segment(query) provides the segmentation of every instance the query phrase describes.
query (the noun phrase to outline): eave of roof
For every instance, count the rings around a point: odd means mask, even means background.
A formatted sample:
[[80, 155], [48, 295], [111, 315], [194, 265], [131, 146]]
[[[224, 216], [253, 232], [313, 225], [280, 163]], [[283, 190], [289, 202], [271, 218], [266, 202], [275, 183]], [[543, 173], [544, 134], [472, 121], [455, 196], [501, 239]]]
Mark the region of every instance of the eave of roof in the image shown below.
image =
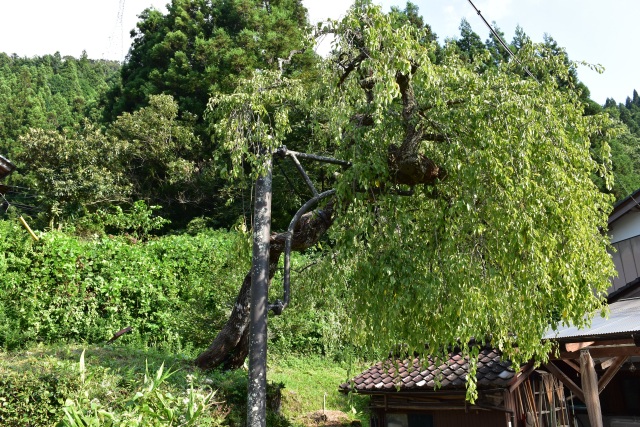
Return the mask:
[[566, 326], [554, 331], [547, 333], [544, 338], [551, 339], [561, 342], [595, 341], [600, 340], [607, 340], [631, 337], [640, 333], [640, 298], [634, 298], [620, 300], [609, 305], [609, 316], [605, 318], [598, 314], [594, 317], [590, 326], [586, 328], [579, 329], [574, 326]]
[[613, 209], [608, 218], [608, 224], [610, 225], [616, 221], [627, 213], [634, 208], [639, 207], [637, 201], [640, 200], [640, 189], [639, 189], [614, 205]]
[[[427, 364], [416, 358], [409, 360], [389, 360], [378, 363], [354, 378], [351, 382], [340, 384], [340, 390], [344, 392], [353, 391], [366, 394], [385, 392], [401, 392], [432, 391], [436, 388], [447, 390], [465, 390], [469, 365], [468, 360], [459, 353], [449, 353], [449, 359], [439, 364], [432, 357]], [[510, 362], [501, 360], [501, 354], [498, 350], [487, 348], [480, 350], [476, 375], [478, 388], [483, 389], [507, 388], [515, 375]]]

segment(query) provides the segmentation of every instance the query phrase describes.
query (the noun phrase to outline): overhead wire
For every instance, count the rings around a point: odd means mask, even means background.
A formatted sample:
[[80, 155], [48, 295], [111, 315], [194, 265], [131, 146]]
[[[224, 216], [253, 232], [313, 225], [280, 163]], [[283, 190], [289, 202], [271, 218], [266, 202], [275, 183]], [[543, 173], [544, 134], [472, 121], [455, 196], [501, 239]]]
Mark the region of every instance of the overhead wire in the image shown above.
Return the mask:
[[537, 82], [539, 81], [537, 79], [529, 70], [517, 57], [513, 52], [507, 45], [502, 38], [489, 23], [484, 17], [479, 9], [475, 5], [472, 0], [468, 0], [468, 1], [488, 28], [492, 34], [497, 40], [502, 47], [503, 47], [513, 60], [515, 60], [524, 70], [528, 76], [532, 78]]
[[[3, 213], [6, 213], [10, 207], [14, 207], [20, 209], [24, 211], [41, 212], [42, 209], [32, 206], [20, 203], [10, 202], [6, 197], [4, 192], [0, 192], [0, 197], [3, 201], [0, 206], [6, 206]], [[35, 197], [33, 196], [26, 196], [29, 197]]]

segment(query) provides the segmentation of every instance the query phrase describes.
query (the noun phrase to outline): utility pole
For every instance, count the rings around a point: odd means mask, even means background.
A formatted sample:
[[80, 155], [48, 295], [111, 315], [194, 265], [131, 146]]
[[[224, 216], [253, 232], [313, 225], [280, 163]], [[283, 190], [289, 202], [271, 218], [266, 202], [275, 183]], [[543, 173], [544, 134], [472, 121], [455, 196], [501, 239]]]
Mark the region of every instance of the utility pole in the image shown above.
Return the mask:
[[256, 180], [255, 189], [255, 199], [253, 233], [253, 244], [250, 322], [249, 365], [248, 380], [247, 427], [266, 427], [266, 396], [267, 326], [269, 265], [272, 187], [272, 157], [270, 153], [264, 156], [265, 162], [265, 172]]
[[[272, 309], [278, 316], [289, 303], [290, 289], [290, 255], [294, 229], [301, 217], [315, 206], [322, 200], [332, 196], [337, 192], [333, 189], [319, 193], [298, 159], [299, 158], [350, 167], [352, 163], [336, 159], [292, 151], [283, 146], [273, 153], [263, 153], [264, 162], [264, 172], [255, 182], [255, 200], [253, 226], [253, 245], [251, 277], [249, 355], [247, 422], [247, 427], [266, 427], [267, 345], [267, 312]], [[285, 246], [285, 266], [283, 287], [284, 291], [283, 300], [277, 300], [272, 306], [268, 302], [269, 266], [272, 188], [272, 158], [273, 154], [282, 158], [288, 157], [292, 159], [296, 167], [314, 196], [302, 206], [294, 216], [289, 226]]]

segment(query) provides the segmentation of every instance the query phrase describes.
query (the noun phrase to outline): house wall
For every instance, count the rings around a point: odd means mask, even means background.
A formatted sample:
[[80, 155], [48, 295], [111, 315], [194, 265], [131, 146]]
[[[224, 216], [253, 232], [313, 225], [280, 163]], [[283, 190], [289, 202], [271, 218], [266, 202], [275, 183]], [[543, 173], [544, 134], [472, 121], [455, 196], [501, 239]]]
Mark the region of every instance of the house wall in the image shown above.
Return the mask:
[[611, 224], [609, 234], [611, 238], [611, 242], [614, 243], [634, 237], [640, 236], [640, 211], [631, 210]]
[[[493, 391], [481, 394], [477, 402], [478, 406], [465, 402], [464, 393], [450, 394], [442, 390], [438, 392], [424, 393], [394, 393], [371, 395], [370, 406], [373, 414], [371, 427], [507, 427], [510, 420], [510, 413], [503, 409], [493, 409], [503, 406], [504, 391]], [[488, 404], [492, 409], [486, 409]]]
[[[432, 410], [418, 411], [414, 410], [410, 411], [394, 409], [389, 409], [386, 413], [383, 411], [379, 411], [372, 421], [371, 426], [374, 427], [507, 427], [509, 419], [506, 413], [500, 411], [470, 410], [465, 411], [464, 409], [452, 410]], [[426, 415], [426, 417], [404, 417], [396, 415], [405, 413]], [[413, 418], [413, 422], [404, 423]]]
[[[608, 294], [615, 292], [637, 279], [640, 275], [640, 235], [632, 238], [616, 242], [612, 245], [615, 250], [612, 254], [612, 258], [616, 269], [619, 275], [613, 278], [611, 287], [608, 290]], [[638, 218], [638, 225], [640, 225], [640, 218]], [[624, 217], [619, 220], [621, 221], [627, 217]]]

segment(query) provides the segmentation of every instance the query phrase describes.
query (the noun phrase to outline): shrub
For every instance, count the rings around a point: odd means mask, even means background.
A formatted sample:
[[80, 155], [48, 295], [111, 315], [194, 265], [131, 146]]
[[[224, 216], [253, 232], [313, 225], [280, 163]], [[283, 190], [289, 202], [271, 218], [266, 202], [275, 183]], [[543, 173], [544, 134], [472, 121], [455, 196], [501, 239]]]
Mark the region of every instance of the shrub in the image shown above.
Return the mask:
[[10, 370], [1, 370], [0, 381], [0, 425], [10, 427], [25, 427], [51, 425], [51, 420], [59, 419], [62, 415], [62, 408], [67, 397], [75, 393], [79, 388], [80, 382], [74, 372], [63, 364], [53, 365], [46, 360], [32, 359], [27, 361], [22, 365], [15, 366]]
[[[58, 425], [66, 427], [102, 426], [107, 427], [124, 425], [133, 427], [180, 426], [196, 426], [201, 427], [221, 425], [222, 415], [208, 410], [215, 403], [211, 400], [216, 395], [214, 391], [194, 389], [192, 381], [184, 394], [175, 394], [165, 388], [164, 383], [174, 373], [169, 370], [165, 372], [163, 363], [154, 375], [149, 375], [148, 368], [143, 381], [138, 387], [134, 395], [128, 400], [124, 410], [113, 409], [104, 404], [98, 398], [90, 399], [88, 392], [76, 400], [68, 399], [63, 409], [65, 418]], [[90, 388], [91, 384], [85, 383], [84, 351], [80, 358], [80, 374], [83, 387]]]
[[0, 221], [0, 346], [10, 349], [32, 342], [77, 341], [91, 343], [104, 342], [120, 329], [131, 325], [133, 333], [122, 340], [136, 340], [146, 345], [160, 344], [178, 348], [187, 346], [198, 347], [208, 344], [216, 330], [220, 328], [233, 303], [238, 286], [247, 270], [243, 236], [236, 233], [206, 230], [194, 236], [184, 235], [167, 236], [140, 242], [129, 236], [103, 237], [87, 240], [62, 232], [55, 231], [44, 234], [38, 242], [33, 241], [11, 221]]

